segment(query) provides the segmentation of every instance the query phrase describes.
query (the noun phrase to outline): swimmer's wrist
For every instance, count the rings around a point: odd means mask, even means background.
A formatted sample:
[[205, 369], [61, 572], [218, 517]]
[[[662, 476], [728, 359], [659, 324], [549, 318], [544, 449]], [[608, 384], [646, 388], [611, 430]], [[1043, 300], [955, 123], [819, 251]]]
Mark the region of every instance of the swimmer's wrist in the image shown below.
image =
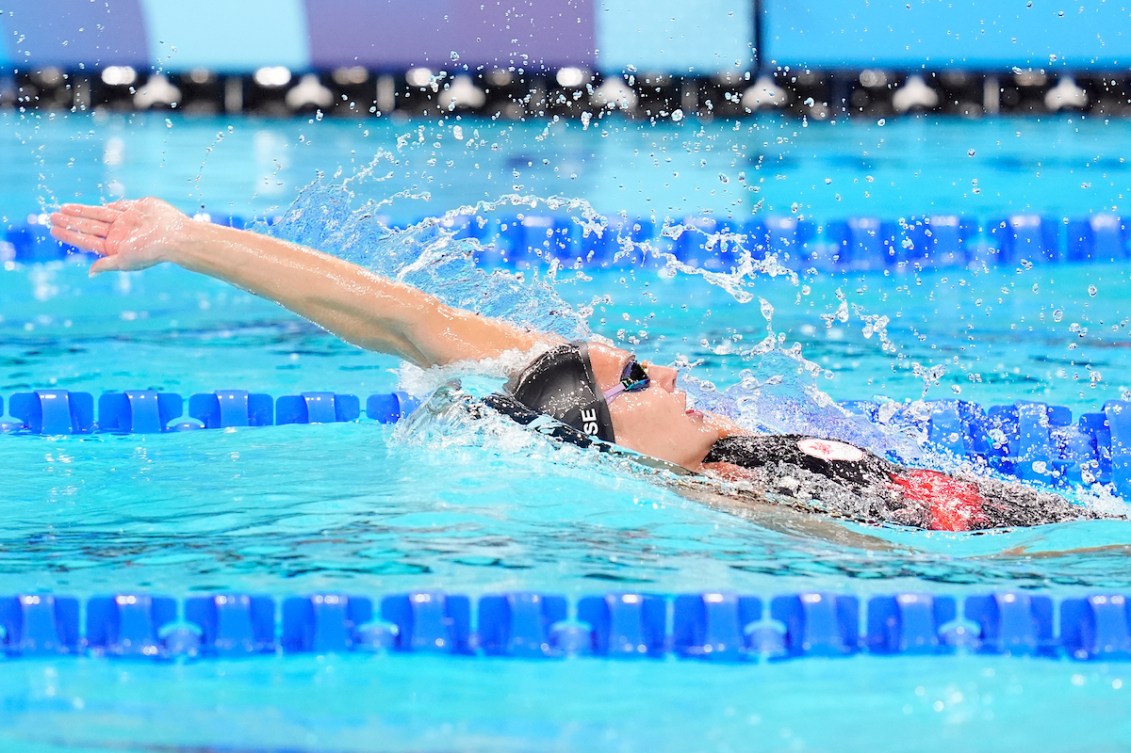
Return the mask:
[[215, 231], [226, 229], [213, 223], [185, 218], [186, 222], [180, 232], [173, 234], [170, 242], [160, 249], [156, 255], [159, 262], [169, 263], [191, 270], [198, 271], [202, 264], [206, 264], [210, 250], [223, 241]]

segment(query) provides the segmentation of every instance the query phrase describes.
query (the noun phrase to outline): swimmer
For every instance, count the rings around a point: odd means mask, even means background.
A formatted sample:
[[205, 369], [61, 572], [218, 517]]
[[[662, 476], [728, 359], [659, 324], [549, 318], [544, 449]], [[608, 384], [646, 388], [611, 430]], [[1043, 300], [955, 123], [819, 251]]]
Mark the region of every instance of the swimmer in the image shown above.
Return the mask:
[[[757, 436], [724, 417], [691, 409], [671, 367], [640, 361], [630, 352], [598, 342], [568, 343], [556, 337], [447, 305], [422, 290], [380, 276], [334, 256], [268, 236], [193, 220], [165, 202], [151, 198], [95, 206], [68, 204], [51, 216], [53, 237], [99, 255], [89, 273], [137, 271], [166, 262], [215, 278], [274, 301], [358, 347], [397, 356], [422, 369], [497, 358], [516, 351], [528, 354], [528, 365], [510, 377], [503, 391], [482, 402], [521, 423], [580, 446], [627, 450], [684, 472], [746, 482], [766, 498], [868, 523], [888, 523], [934, 530], [965, 531], [1043, 524], [1093, 515], [1057, 495], [1022, 485], [973, 476], [960, 478], [933, 470], [908, 468], [834, 439], [793, 435]], [[834, 509], [819, 500], [851, 498], [851, 504]]]

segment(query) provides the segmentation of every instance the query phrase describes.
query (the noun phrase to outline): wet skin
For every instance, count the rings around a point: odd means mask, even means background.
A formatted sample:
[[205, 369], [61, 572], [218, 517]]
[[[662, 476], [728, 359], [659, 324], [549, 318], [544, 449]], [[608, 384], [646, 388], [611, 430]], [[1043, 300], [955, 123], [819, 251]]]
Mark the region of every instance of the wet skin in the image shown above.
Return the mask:
[[[723, 417], [688, 409], [686, 393], [677, 386], [678, 373], [674, 368], [652, 364], [646, 366], [650, 384], [645, 390], [621, 393], [609, 405], [617, 444], [640, 453], [676, 464], [693, 471], [704, 471], [703, 459], [717, 440], [726, 436], [747, 432]], [[604, 392], [618, 384], [625, 367], [634, 356], [628, 351], [592, 341], [588, 347], [590, 358], [599, 389]]]

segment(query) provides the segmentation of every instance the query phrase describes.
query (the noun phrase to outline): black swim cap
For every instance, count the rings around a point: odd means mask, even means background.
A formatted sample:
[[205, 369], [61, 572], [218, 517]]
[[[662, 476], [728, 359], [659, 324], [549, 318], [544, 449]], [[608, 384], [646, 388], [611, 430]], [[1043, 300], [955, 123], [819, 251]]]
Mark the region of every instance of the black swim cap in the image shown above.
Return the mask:
[[551, 436], [585, 447], [590, 446], [597, 439], [611, 444], [616, 441], [607, 403], [597, 385], [585, 342], [556, 347], [541, 356], [508, 382], [505, 388], [506, 394], [489, 396], [484, 402], [522, 424], [532, 424], [541, 416], [549, 416], [558, 424], [539, 428]]

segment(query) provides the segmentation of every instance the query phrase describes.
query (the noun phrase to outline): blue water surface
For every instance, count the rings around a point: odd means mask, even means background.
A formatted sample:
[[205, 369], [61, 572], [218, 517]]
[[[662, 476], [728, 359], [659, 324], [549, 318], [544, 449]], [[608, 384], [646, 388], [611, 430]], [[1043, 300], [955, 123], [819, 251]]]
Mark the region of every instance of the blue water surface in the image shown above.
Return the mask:
[[701, 213], [743, 219], [759, 213], [801, 215], [820, 220], [854, 216], [900, 217], [953, 212], [986, 219], [1030, 210], [1058, 217], [1127, 211], [1129, 122], [1085, 115], [966, 120], [919, 118], [814, 122], [770, 116], [740, 120], [635, 121], [612, 115], [590, 121], [510, 122], [454, 115], [440, 120], [196, 118], [157, 114], [101, 115], [0, 112], [0, 212], [12, 219], [64, 201], [160, 195], [187, 210], [203, 209], [216, 214], [264, 215], [283, 209], [317, 174], [351, 176], [366, 172], [376, 179], [358, 190], [379, 199], [401, 196], [387, 206], [391, 218], [399, 222], [513, 195], [585, 200], [599, 212], [673, 219]]
[[[788, 275], [761, 269], [741, 277], [714, 278], [654, 261], [640, 270], [525, 269], [521, 278], [476, 266], [477, 248], [436, 233], [434, 224], [388, 229], [463, 207], [548, 206], [582, 220], [595, 212], [672, 216], [793, 212], [820, 217], [958, 212], [980, 216], [1026, 209], [1066, 215], [1123, 210], [1129, 125], [1078, 119], [809, 124], [798, 121], [551, 123], [206, 120], [5, 115], [0, 211], [19, 219], [63, 201], [158, 193], [189, 210], [284, 218], [269, 232], [317, 244], [385, 274], [399, 274], [455, 303], [471, 297], [484, 312], [572, 336], [591, 333], [665, 362], [696, 365], [683, 377], [703, 404], [746, 407], [739, 418], [780, 431], [800, 424], [921, 451], [916, 436], [875, 431], [843, 417], [833, 400], [961, 397], [989, 404], [1032, 398], [1088, 411], [1127, 392], [1127, 264], [964, 269], [905, 275]], [[393, 428], [370, 422], [149, 436], [0, 436], [0, 452], [9, 471], [0, 549], [0, 593], [45, 591], [83, 596], [138, 590], [179, 596], [228, 590], [283, 595], [328, 591], [377, 595], [425, 588], [472, 594], [531, 589], [579, 595], [625, 590], [672, 594], [726, 589], [766, 596], [799, 591], [975, 593], [1020, 589], [1063, 596], [1131, 588], [1127, 520], [1089, 521], [976, 536], [872, 527], [731, 502], [625, 462], [554, 445], [501, 419], [473, 421], [438, 397], [428, 412]], [[21, 751], [724, 750], [787, 750], [1118, 749], [1131, 735], [1123, 721], [1128, 665], [963, 655], [956, 657], [822, 659], [732, 666], [672, 660], [538, 662], [393, 656], [289, 657], [163, 665], [95, 659], [13, 660], [0, 687], [0, 747]], [[88, 280], [81, 260], [3, 269], [0, 320], [0, 396], [47, 386], [87, 391], [151, 388], [181, 393], [240, 387], [280, 395], [320, 389], [364, 395], [405, 386], [424, 395], [458, 377], [468, 394], [486, 394], [499, 380], [469, 372], [422, 374], [403, 370], [393, 359], [352, 349], [268, 302], [171, 268]], [[1080, 502], [1114, 510], [1121, 502], [1086, 493]], [[327, 209], [333, 222], [310, 222], [312, 208]], [[1063, 720], [1051, 731], [1031, 723], [1043, 717]]]

